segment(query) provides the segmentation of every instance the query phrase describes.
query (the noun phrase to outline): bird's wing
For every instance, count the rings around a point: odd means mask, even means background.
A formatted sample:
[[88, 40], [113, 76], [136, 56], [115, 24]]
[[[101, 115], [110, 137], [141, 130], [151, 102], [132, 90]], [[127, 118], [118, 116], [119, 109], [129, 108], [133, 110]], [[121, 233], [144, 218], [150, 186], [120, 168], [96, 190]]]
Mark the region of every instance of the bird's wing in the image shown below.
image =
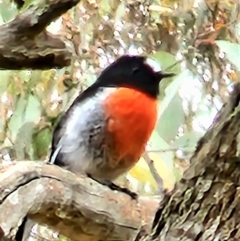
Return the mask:
[[78, 152], [80, 155], [86, 153], [86, 155], [90, 153], [93, 154], [93, 157], [99, 156], [103, 154], [102, 145], [103, 145], [106, 129], [107, 121], [102, 104], [102, 100], [107, 96], [108, 92], [105, 87], [104, 90], [98, 90], [97, 94], [80, 100], [81, 101], [76, 101], [76, 99], [67, 111], [62, 117], [56, 127], [53, 134], [52, 145], [52, 149], [50, 157], [50, 164], [56, 164], [56, 159], [62, 159], [60, 155], [70, 155]]

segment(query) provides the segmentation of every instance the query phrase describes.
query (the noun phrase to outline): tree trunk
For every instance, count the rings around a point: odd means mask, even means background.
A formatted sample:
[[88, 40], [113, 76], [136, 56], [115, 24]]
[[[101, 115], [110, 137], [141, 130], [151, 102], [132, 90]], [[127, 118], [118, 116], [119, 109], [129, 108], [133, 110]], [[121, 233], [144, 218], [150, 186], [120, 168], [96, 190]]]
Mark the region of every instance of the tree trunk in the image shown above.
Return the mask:
[[185, 173], [180, 183], [176, 185], [175, 190], [173, 194], [161, 209], [159, 209], [155, 217], [151, 240], [172, 241], [211, 241], [224, 240], [233, 241], [240, 240], [240, 216], [238, 212], [240, 209], [240, 203], [238, 199], [240, 194], [240, 189], [239, 185], [240, 177], [240, 159], [239, 155], [240, 149], [240, 83], [238, 83], [230, 96], [228, 101], [223, 107], [215, 119], [212, 125], [205, 135], [199, 142], [195, 153], [191, 159], [191, 166]]

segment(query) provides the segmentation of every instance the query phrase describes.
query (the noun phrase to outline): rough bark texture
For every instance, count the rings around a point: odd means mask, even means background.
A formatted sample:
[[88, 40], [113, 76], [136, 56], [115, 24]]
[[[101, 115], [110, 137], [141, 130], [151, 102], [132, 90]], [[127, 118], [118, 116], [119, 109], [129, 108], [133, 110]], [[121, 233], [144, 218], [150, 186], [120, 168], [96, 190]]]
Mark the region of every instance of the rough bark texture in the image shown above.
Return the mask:
[[51, 22], [55, 20], [68, 10], [77, 4], [80, 0], [40, 0], [38, 1], [33, 1], [29, 8], [16, 16], [13, 20], [6, 24], [0, 26], [0, 69], [16, 70], [29, 68], [32, 69], [48, 69], [56, 67], [59, 68], [70, 65], [71, 59], [71, 53], [67, 48], [64, 42], [58, 37], [48, 33], [45, 29]]
[[200, 141], [194, 155], [191, 160], [191, 166], [186, 172], [180, 183], [176, 186], [175, 191], [165, 206], [157, 212], [154, 223], [154, 227], [150, 240], [173, 241], [224, 241], [222, 240], [235, 241], [240, 240], [240, 204], [239, 200], [240, 194], [240, 156], [239, 158], [240, 149], [240, 82], [235, 86], [235, 90], [231, 94], [228, 101], [219, 113], [211, 127]]
[[158, 199], [140, 197], [138, 201], [132, 200], [127, 194], [111, 191], [108, 187], [103, 186], [92, 180], [84, 176], [78, 177], [73, 174], [58, 167], [38, 162], [19, 162], [1, 170], [0, 179], [0, 226], [5, 234], [6, 238], [10, 240], [14, 239], [17, 229], [20, 225], [24, 216], [28, 213], [33, 220], [40, 223], [44, 223], [73, 240], [89, 241], [106, 240], [133, 240], [142, 224], [147, 223], [146, 228], [150, 231], [152, 221], [158, 206]]

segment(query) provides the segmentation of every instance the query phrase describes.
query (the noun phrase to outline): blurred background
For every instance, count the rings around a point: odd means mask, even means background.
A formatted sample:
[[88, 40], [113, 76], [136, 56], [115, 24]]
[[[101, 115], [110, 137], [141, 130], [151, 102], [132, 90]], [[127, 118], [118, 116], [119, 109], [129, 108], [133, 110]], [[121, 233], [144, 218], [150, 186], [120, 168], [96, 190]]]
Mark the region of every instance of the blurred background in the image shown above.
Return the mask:
[[[0, 160], [5, 163], [21, 160], [46, 161], [48, 157], [53, 128], [61, 114], [71, 103], [76, 96], [94, 81], [102, 69], [122, 54], [142, 54], [150, 56], [158, 61], [161, 65], [163, 70], [176, 73], [176, 77], [162, 81], [160, 87], [158, 123], [147, 147], [148, 157], [153, 160], [155, 168], [163, 180], [164, 187], [170, 192], [189, 165], [190, 158], [195, 149], [198, 140], [202, 137], [213, 121], [216, 114], [228, 97], [234, 83], [240, 79], [240, 1], [228, 0], [185, 0], [181, 1], [173, 0], [82, 0], [79, 4], [50, 25], [48, 29], [51, 33], [61, 35], [72, 51], [72, 61], [71, 66], [60, 70], [51, 69], [46, 71], [0, 71]], [[126, 175], [118, 180], [119, 184], [126, 186], [144, 195], [158, 195], [157, 185], [143, 157], [138, 164]], [[15, 17], [19, 11], [11, 0], [0, 0], [0, 24], [4, 24]], [[38, 228], [33, 233], [33, 238], [50, 240], [59, 237], [49, 230]], [[32, 0], [26, 0], [20, 12], [29, 6]]]

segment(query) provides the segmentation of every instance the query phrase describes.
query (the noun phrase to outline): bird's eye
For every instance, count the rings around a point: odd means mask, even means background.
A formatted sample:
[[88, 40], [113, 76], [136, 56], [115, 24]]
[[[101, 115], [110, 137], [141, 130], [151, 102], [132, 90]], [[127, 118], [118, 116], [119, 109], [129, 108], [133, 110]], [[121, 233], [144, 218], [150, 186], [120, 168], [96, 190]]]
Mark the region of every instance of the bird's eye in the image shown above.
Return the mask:
[[132, 73], [135, 74], [139, 72], [140, 68], [139, 67], [135, 67], [132, 69]]

